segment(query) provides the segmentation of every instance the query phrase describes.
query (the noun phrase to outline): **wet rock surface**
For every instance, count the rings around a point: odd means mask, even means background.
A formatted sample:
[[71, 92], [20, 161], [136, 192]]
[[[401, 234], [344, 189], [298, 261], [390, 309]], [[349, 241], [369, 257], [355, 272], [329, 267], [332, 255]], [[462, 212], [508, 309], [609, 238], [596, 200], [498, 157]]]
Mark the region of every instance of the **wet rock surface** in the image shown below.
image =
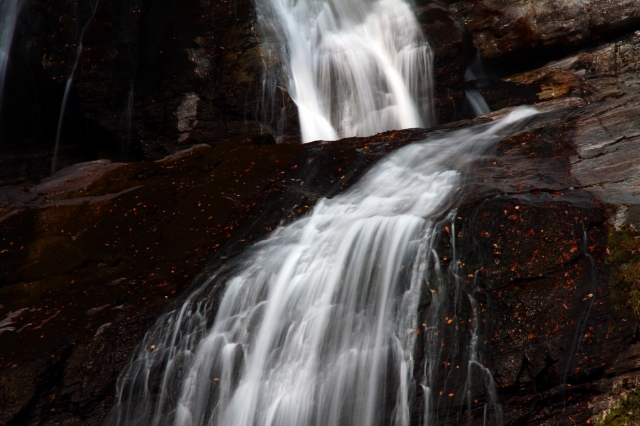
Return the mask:
[[471, 35], [465, 26], [449, 11], [444, 7], [435, 3], [430, 3], [423, 6], [418, 6], [415, 11], [417, 17], [421, 24], [423, 32], [429, 41], [434, 52], [435, 107], [438, 123], [446, 123], [467, 117], [464, 79], [466, 70], [475, 54], [475, 49], [472, 44]]
[[[595, 424], [621, 407], [621, 398], [638, 393], [638, 318], [640, 298], [640, 149], [640, 33], [616, 34], [640, 23], [637, 2], [584, 2], [581, 14], [570, 2], [416, 1], [416, 13], [435, 49], [436, 97], [440, 123], [465, 117], [464, 89], [478, 90], [496, 112], [429, 130], [411, 129], [329, 143], [280, 144], [260, 130], [273, 125], [271, 112], [259, 108], [259, 81], [265, 69], [279, 64], [264, 63], [249, 1], [181, 4], [165, 0], [151, 4], [99, 2], [86, 34], [67, 116], [60, 167], [99, 157], [148, 159], [129, 164], [101, 160], [69, 166], [34, 186], [50, 169], [50, 149], [64, 82], [70, 74], [81, 24], [93, 14], [91, 8], [44, 0], [30, 3], [17, 38], [20, 47], [7, 96], [17, 106], [8, 119], [21, 124], [4, 137], [0, 166], [0, 252], [0, 425], [99, 425], [113, 403], [116, 378], [156, 317], [174, 306], [202, 277], [281, 225], [310, 211], [317, 199], [344, 191], [377, 159], [399, 147], [504, 116], [508, 107], [536, 103], [542, 112], [516, 134], [499, 142], [494, 153], [464, 166], [470, 172], [460, 192], [456, 214], [442, 223], [439, 251], [447, 268], [456, 247], [461, 275], [481, 305], [483, 365], [493, 373], [507, 425]], [[483, 423], [483, 398], [468, 404], [462, 395], [466, 379], [454, 367], [466, 359], [454, 348], [473, 312], [464, 302], [451, 311], [461, 321], [441, 357], [448, 379], [439, 399], [439, 424]], [[486, 76], [465, 82], [465, 71], [475, 54], [472, 39], [484, 57], [513, 59], [518, 52], [550, 52], [599, 42], [600, 36], [615, 38], [534, 69], [505, 76]], [[286, 92], [279, 93], [287, 127], [295, 130], [296, 110]], [[422, 394], [418, 388], [411, 418], [420, 425]], [[38, 110], [38, 121], [16, 120], [23, 108]], [[418, 349], [415, 375], [419, 380], [425, 359]], [[13, 137], [25, 146], [5, 145]], [[33, 70], [33, 76], [19, 75], [23, 69]]]
[[[327, 143], [277, 145], [261, 136], [248, 135], [214, 147], [200, 146], [161, 161], [126, 164], [95, 162], [65, 170], [55, 179], [31, 190], [6, 190], [2, 213], [0, 251], [2, 305], [0, 334], [1, 422], [5, 424], [99, 424], [113, 402], [116, 378], [156, 315], [172, 307], [197, 279], [276, 227], [308, 211], [317, 199], [346, 189], [375, 159], [400, 146], [505, 115], [501, 112], [433, 130], [410, 130]], [[590, 401], [609, 398], [616, 379], [637, 370], [632, 357], [622, 356], [635, 342], [637, 323], [630, 307], [610, 298], [610, 265], [605, 264], [611, 209], [582, 183], [571, 161], [591, 145], [579, 135], [592, 134], [601, 125], [591, 117], [607, 114], [621, 124], [614, 130], [627, 135], [636, 123], [621, 120], [626, 113], [640, 106], [640, 95], [634, 93], [590, 105], [576, 98], [556, 100], [540, 106], [548, 111], [534, 118], [522, 132], [500, 142], [494, 154], [473, 165], [455, 221], [456, 239], [465, 276], [478, 284], [486, 327], [484, 357], [497, 382], [507, 424], [572, 424], [599, 415], [601, 406]], [[472, 406], [470, 413], [453, 397], [443, 403], [443, 425], [469, 413], [480, 422], [482, 401]], [[452, 238], [443, 230], [442, 253], [450, 250]], [[447, 386], [461, 386], [464, 379], [453, 376]]]
[[[199, 143], [215, 144], [243, 134], [266, 132], [280, 141], [299, 142], [299, 126], [296, 107], [286, 89], [287, 77], [283, 73], [277, 38], [261, 32], [251, 1], [178, 2], [171, 0], [141, 3], [127, 0], [115, 3], [97, 0], [67, 3], [56, 0], [38, 0], [29, 3], [20, 16], [11, 57], [12, 61], [6, 87], [1, 129], [0, 184], [33, 184], [49, 174], [60, 109], [67, 80], [73, 77], [61, 133], [62, 148], [58, 168], [82, 161], [98, 159], [155, 160]], [[465, 117], [464, 74], [472, 47], [470, 35], [462, 23], [442, 7], [431, 4], [416, 10], [427, 36], [435, 48], [436, 82], [435, 94], [440, 124]], [[272, 46], [265, 51], [260, 42]]]
[[[640, 99], [636, 92], [617, 99], [589, 105], [580, 99], [566, 100], [567, 106], [534, 119], [526, 130], [499, 143], [496, 157], [487, 158], [476, 168], [470, 183], [470, 195], [458, 210], [453, 224], [446, 224], [441, 251], [451, 259], [453, 244], [460, 251], [461, 271], [469, 288], [477, 287], [476, 299], [480, 300], [483, 312], [485, 364], [492, 372], [503, 407], [505, 424], [596, 424], [625, 394], [635, 390], [638, 365], [633, 355], [637, 350], [638, 318], [634, 313], [636, 284], [630, 273], [636, 260], [612, 258], [614, 227], [638, 226], [636, 214], [637, 174], [634, 168], [638, 161], [634, 136], [637, 120], [629, 119], [628, 114], [636, 114]], [[482, 424], [483, 399], [466, 408], [466, 395], [457, 401], [446, 398], [440, 404], [452, 406], [444, 423], [472, 417]], [[467, 377], [450, 378], [443, 395], [464, 393]], [[451, 353], [443, 360], [454, 366], [461, 356]], [[610, 137], [623, 145], [606, 150]], [[471, 316], [462, 305], [458, 314], [464, 319]], [[621, 251], [635, 254], [633, 242]], [[584, 155], [591, 150], [598, 151], [598, 155]], [[603, 125], [610, 132], [603, 136]]]

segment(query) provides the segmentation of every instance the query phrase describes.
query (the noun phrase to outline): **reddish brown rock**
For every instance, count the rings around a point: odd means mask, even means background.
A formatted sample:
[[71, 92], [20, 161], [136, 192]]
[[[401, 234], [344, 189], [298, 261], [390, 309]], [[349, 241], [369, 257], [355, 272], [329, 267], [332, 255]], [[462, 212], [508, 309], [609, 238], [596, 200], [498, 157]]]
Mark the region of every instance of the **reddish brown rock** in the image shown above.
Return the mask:
[[[212, 147], [199, 147], [162, 161], [121, 165], [95, 164], [73, 168], [36, 190], [8, 195], [0, 224], [1, 316], [5, 329], [0, 335], [0, 422], [33, 426], [46, 423], [99, 424], [113, 402], [115, 381], [137, 343], [156, 316], [176, 303], [190, 284], [282, 223], [308, 211], [320, 196], [329, 196], [349, 187], [367, 166], [391, 149], [470, 125], [469, 121], [436, 129], [390, 132], [372, 137], [306, 145], [274, 144], [263, 137], [245, 137]], [[493, 155], [479, 159], [468, 177], [455, 224], [463, 276], [477, 275], [482, 291], [477, 295], [486, 323], [484, 356], [496, 379], [507, 424], [543, 424], [553, 418], [567, 422], [596, 414], [583, 407], [593, 398], [607, 397], [612, 379], [628, 373], [627, 364], [615, 364], [613, 354], [622, 353], [634, 339], [635, 327], [629, 307], [614, 303], [604, 259], [607, 242], [607, 210], [572, 171], [571, 157], [599, 142], [581, 137], [602, 126], [593, 117], [611, 116], [609, 129], [624, 135], [634, 130], [623, 118], [640, 105], [640, 95], [630, 94], [587, 107], [581, 99], [562, 99], [545, 104], [545, 113], [534, 118], [517, 134], [502, 141]], [[441, 405], [442, 419], [467, 410], [453, 399]], [[452, 241], [444, 232], [439, 250], [446, 258]], [[446, 386], [465, 386], [465, 378], [451, 374]], [[481, 420], [482, 401], [471, 406], [473, 415]], [[115, 168], [95, 180], [89, 174], [105, 168]], [[500, 112], [475, 120], [478, 124], [505, 115]], [[420, 417], [420, 398], [418, 394], [413, 417]], [[444, 351], [450, 362], [463, 355]], [[607, 379], [604, 374], [617, 365], [615, 375]], [[471, 313], [461, 304], [460, 319]], [[421, 371], [421, 355], [417, 353], [416, 371]]]

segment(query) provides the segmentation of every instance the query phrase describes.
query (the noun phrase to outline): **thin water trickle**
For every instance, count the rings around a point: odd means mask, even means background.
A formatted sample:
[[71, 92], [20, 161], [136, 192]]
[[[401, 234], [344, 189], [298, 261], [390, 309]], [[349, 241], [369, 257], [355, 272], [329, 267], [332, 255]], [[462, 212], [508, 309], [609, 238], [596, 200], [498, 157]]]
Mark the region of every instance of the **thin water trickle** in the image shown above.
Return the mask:
[[470, 89], [466, 91], [466, 98], [473, 113], [474, 117], [485, 114], [491, 112], [490, 108], [484, 98], [479, 92], [475, 90]]
[[[575, 332], [571, 344], [562, 377], [562, 385], [566, 389], [568, 382], [569, 374], [572, 368], [577, 365], [576, 358], [580, 351], [580, 349], [590, 316], [591, 311], [595, 302], [598, 289], [597, 278], [597, 266], [595, 261], [589, 250], [588, 241], [588, 234], [584, 229], [582, 239], [582, 250], [585, 257], [588, 261], [591, 271], [588, 276], [589, 282], [589, 292], [586, 298], [586, 304], [581, 313], [577, 322]], [[563, 398], [566, 396], [563, 393]]]
[[0, 112], [1, 112], [7, 69], [16, 26], [21, 9], [25, 2], [24, 0], [1, 0], [0, 3]]
[[[76, 54], [72, 68], [66, 81], [65, 88], [61, 105], [57, 127], [51, 169], [52, 174], [57, 171], [57, 163], [58, 159], [60, 142], [63, 126], [65, 113], [74, 77], [82, 52], [84, 35], [97, 11], [99, 3], [99, 0], [88, 0], [90, 8], [90, 15], [84, 25], [80, 30], [78, 34]], [[76, 2], [76, 16], [78, 11], [78, 0]]]
[[[297, 106], [303, 142], [318, 140], [333, 140], [354, 136], [367, 136], [388, 130], [431, 126], [435, 124], [432, 96], [432, 51], [410, 6], [403, 0], [296, 0], [254, 0], [265, 39], [281, 39], [279, 54], [284, 58], [287, 90]], [[266, 89], [272, 89], [276, 84], [268, 81]]]
[[[450, 229], [449, 238], [452, 260], [446, 268], [440, 268], [441, 260], [437, 252], [433, 248], [431, 254], [434, 266], [426, 275], [428, 290], [433, 291], [433, 299], [424, 319], [425, 362], [421, 384], [424, 403], [423, 425], [449, 424], [452, 413], [457, 414], [456, 424], [474, 424], [474, 412], [482, 415], [484, 426], [499, 426], [503, 424], [502, 409], [497, 393], [496, 383], [489, 369], [484, 364], [485, 358], [483, 339], [489, 331], [481, 314], [481, 307], [477, 298], [478, 290], [476, 273], [470, 284], [466, 284], [460, 266], [455, 237], [458, 233], [455, 220], [456, 213], [454, 209], [445, 221]], [[443, 364], [449, 370], [444, 381], [442, 377]], [[455, 363], [455, 374], [459, 379], [451, 378], [453, 368], [450, 363]], [[483, 400], [481, 409], [477, 409], [479, 400]], [[455, 342], [455, 348], [445, 348]], [[454, 331], [450, 330], [451, 324], [455, 324]]]
[[[476, 90], [468, 89], [466, 92], [466, 99], [469, 106], [474, 117], [491, 112], [491, 110], [481, 93]], [[478, 50], [472, 64], [467, 69], [464, 76], [465, 82], [475, 81], [479, 81], [481, 82], [486, 79], [487, 74], [483, 66], [482, 59]]]
[[[118, 400], [108, 419], [109, 425], [242, 426], [266, 425], [270, 426], [409, 425], [416, 391], [413, 356], [417, 339], [419, 308], [424, 298], [424, 283], [430, 280], [434, 293], [427, 313], [424, 333], [435, 338], [425, 349], [426, 373], [420, 384], [427, 394], [436, 384], [442, 354], [437, 339], [444, 338], [428, 328], [440, 326], [443, 308], [471, 296], [458, 281], [449, 292], [448, 284], [457, 271], [439, 271], [436, 250], [440, 218], [452, 207], [467, 166], [509, 133], [523, 119], [532, 115], [534, 110], [517, 110], [502, 120], [404, 147], [379, 162], [352, 188], [334, 198], [320, 200], [311, 214], [275, 231], [268, 239], [252, 247], [235, 263], [215, 273], [174, 312], [162, 316], [148, 334], [118, 382]], [[478, 363], [478, 345], [463, 331], [459, 331], [472, 343], [468, 345], [470, 366]], [[438, 418], [438, 401], [426, 397], [426, 419]], [[495, 413], [492, 405], [486, 412]]]
[[131, 143], [132, 120], [133, 114], [134, 92], [134, 85], [132, 84], [127, 97], [127, 101], [123, 112], [120, 119], [119, 128], [121, 143], [121, 154], [123, 158], [127, 158], [129, 151], [129, 147]]

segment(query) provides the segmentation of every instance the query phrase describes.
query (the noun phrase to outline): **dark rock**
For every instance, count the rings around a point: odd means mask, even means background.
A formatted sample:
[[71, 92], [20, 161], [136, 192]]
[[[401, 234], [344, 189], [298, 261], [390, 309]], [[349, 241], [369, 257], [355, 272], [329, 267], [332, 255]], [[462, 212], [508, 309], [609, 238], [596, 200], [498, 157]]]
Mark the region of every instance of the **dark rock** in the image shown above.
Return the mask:
[[[610, 226], [633, 223], [626, 213], [637, 206], [637, 180], [636, 119], [640, 102], [640, 94], [636, 91], [620, 98], [587, 105], [585, 101], [572, 100], [573, 106], [558, 109], [533, 120], [526, 130], [501, 142], [496, 157], [483, 159], [470, 180], [473, 190], [456, 214], [457, 241], [463, 276], [473, 277], [479, 289], [478, 299], [486, 310], [486, 334], [482, 337], [492, 348], [485, 351], [487, 364], [497, 382], [506, 424], [573, 424], [587, 421], [595, 423], [629, 391], [635, 389], [638, 366], [634, 351], [638, 321], [625, 297], [613, 297], [615, 282], [610, 277], [614, 260], [609, 258]], [[471, 406], [473, 416], [482, 418], [482, 404]], [[450, 413], [464, 412], [466, 407], [453, 404]], [[466, 376], [452, 392], [460, 392], [466, 384]], [[608, 216], [617, 210], [616, 217]]]
[[598, 38], [617, 34], [621, 31], [627, 31], [640, 25], [640, 5], [635, 0], [626, 0], [613, 2], [606, 0], [591, 0], [584, 2], [576, 2], [569, 0], [541, 0], [527, 1], [481, 0], [477, 1], [459, 0], [449, 0], [450, 9], [469, 29], [484, 58], [497, 58], [516, 53], [522, 53], [516, 58], [526, 62], [531, 52], [553, 49], [557, 51], [586, 44]]
[[[350, 186], [368, 165], [390, 150], [471, 124], [461, 122], [432, 130], [408, 130], [334, 142], [299, 145], [264, 143], [263, 137], [249, 136], [211, 147], [197, 147], [161, 161], [121, 165], [102, 162], [72, 167], [51, 181], [13, 198], [3, 209], [0, 248], [2, 314], [8, 328], [0, 334], [1, 422], [9, 424], [99, 424], [113, 402], [115, 380], [150, 323], [202, 275], [282, 223], [308, 211], [320, 196], [330, 196]], [[579, 177], [571, 172], [571, 160], [588, 143], [579, 136], [600, 124], [590, 118], [608, 113], [614, 117], [640, 104], [640, 94], [629, 94], [621, 98], [587, 106], [583, 100], [563, 99], [544, 105], [549, 112], [535, 117], [524, 130], [500, 143], [495, 155], [481, 159], [466, 183], [468, 189], [457, 214], [464, 276], [476, 274], [480, 282], [479, 299], [486, 310], [486, 360], [498, 383], [507, 424], [542, 423], [555, 417], [561, 423], [597, 413], [583, 409], [592, 398], [605, 397], [610, 390], [607, 383], [627, 371], [632, 362], [615, 362], [611, 354], [622, 354], [634, 338], [635, 326], [628, 308], [612, 303], [606, 267], [602, 266], [607, 239], [607, 208], [584, 189]], [[444, 403], [440, 412], [463, 412], [467, 408]], [[500, 112], [476, 119], [478, 124], [505, 115]], [[475, 416], [482, 404], [471, 407]], [[619, 132], [630, 130], [620, 123]]]
[[[32, 146], [52, 148], [65, 83], [72, 73], [80, 41], [82, 46], [65, 115], [62, 137], [63, 146], [79, 147], [73, 160], [110, 157], [129, 159], [158, 159], [184, 148], [204, 141], [215, 144], [240, 134], [255, 133], [274, 127], [273, 118], [261, 103], [262, 77], [270, 65], [264, 61], [255, 26], [254, 12], [250, 1], [201, 3], [197, 1], [120, 2], [98, 1], [71, 5], [52, 0], [41, 0], [30, 3], [21, 16], [12, 53], [12, 65], [5, 102], [2, 130], [4, 151], [29, 156], [24, 150], [24, 139], [32, 140]], [[297, 118], [294, 106], [286, 91], [279, 90], [269, 108], [286, 111], [279, 130], [289, 129], [297, 135]], [[95, 3], [95, 13], [90, 6]]]
[[501, 78], [484, 75], [477, 79], [466, 83], [468, 88], [476, 90], [481, 93], [493, 111], [511, 106], [541, 102], [569, 97], [579, 97], [590, 103], [602, 101], [607, 98], [616, 98], [631, 90], [636, 90], [640, 85], [637, 75], [640, 68], [640, 33], [636, 32], [625, 36], [615, 41], [580, 51], [558, 61], [551, 62], [542, 67]]
[[435, 105], [438, 123], [445, 123], [465, 118], [466, 114], [464, 77], [475, 51], [472, 45], [471, 36], [462, 22], [456, 19], [454, 15], [443, 7], [432, 3], [425, 6], [417, 8], [415, 12], [423, 31], [434, 51]]

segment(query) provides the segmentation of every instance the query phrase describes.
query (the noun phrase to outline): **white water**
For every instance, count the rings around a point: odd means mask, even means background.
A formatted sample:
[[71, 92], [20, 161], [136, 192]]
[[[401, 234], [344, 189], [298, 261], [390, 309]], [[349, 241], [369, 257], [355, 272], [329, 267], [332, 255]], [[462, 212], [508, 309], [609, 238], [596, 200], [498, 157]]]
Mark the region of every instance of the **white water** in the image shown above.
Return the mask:
[[[405, 147], [381, 160], [354, 187], [332, 199], [321, 199], [311, 214], [275, 231], [268, 239], [250, 249], [237, 263], [216, 273], [177, 310], [162, 317], [148, 333], [133, 360], [119, 380], [119, 399], [108, 420], [111, 425], [240, 426], [306, 426], [385, 425], [408, 426], [416, 390], [413, 356], [419, 326], [427, 337], [424, 377], [419, 384], [426, 393], [424, 418], [437, 420], [441, 404], [434, 392], [444, 384], [437, 383], [438, 369], [442, 368], [444, 313], [453, 303], [450, 298], [472, 298], [459, 280], [440, 270], [434, 247], [438, 240], [439, 221], [454, 204], [466, 165], [492, 147], [496, 141], [513, 131], [516, 123], [533, 114], [533, 110], [518, 110], [500, 121]], [[473, 365], [483, 368], [478, 356], [477, 315], [469, 319], [471, 329], [459, 332], [469, 344], [459, 350], [467, 353], [469, 375], [474, 373]], [[428, 312], [419, 314], [419, 304], [434, 290]], [[487, 414], [487, 425], [499, 424], [499, 416]], [[464, 405], [471, 394], [471, 388], [455, 403]], [[486, 411], [496, 412], [496, 406], [489, 397]], [[421, 314], [427, 323], [423, 328], [417, 319]], [[490, 389], [484, 369], [479, 373]]]
[[6, 76], [10, 53], [15, 31], [15, 29], [20, 12], [25, 1], [21, 0], [0, 0], [0, 109], [1, 111]]
[[285, 47], [281, 53], [285, 59], [288, 91], [298, 108], [303, 142], [318, 140], [333, 140], [353, 136], [368, 136], [386, 130], [425, 127], [435, 124], [432, 102], [432, 52], [409, 5], [403, 0], [254, 0], [262, 28], [272, 36], [279, 35]]

